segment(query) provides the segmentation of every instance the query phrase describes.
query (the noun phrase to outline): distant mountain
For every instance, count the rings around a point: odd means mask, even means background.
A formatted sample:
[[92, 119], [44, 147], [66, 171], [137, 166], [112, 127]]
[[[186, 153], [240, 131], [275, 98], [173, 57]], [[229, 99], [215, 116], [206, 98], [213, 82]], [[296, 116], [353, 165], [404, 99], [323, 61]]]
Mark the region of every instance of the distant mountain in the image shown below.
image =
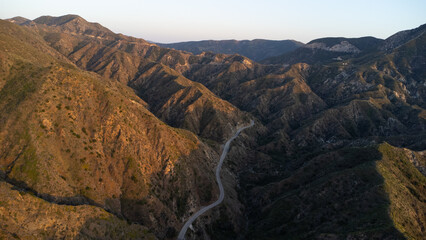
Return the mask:
[[22, 25], [26, 23], [26, 22], [30, 22], [32, 21], [26, 18], [22, 17], [17, 16], [19, 17], [16, 17], [8, 19], [8, 21], [9, 21], [16, 24]]
[[173, 127], [185, 128], [203, 137], [210, 138], [221, 141], [226, 139], [232, 132], [232, 127], [246, 115], [229, 103], [217, 97], [203, 85], [187, 79], [178, 72], [171, 68], [186, 69], [186, 63], [191, 56], [193, 61], [201, 61], [202, 57], [194, 57], [172, 49], [161, 48], [141, 39], [137, 39], [113, 33], [95, 23], [89, 23], [80, 17], [73, 15], [69, 15], [62, 17], [55, 18], [49, 17], [41, 17], [35, 20], [36, 27], [47, 42], [82, 68], [93, 71], [105, 77], [117, 80], [135, 89], [141, 98], [150, 105], [150, 110]]
[[285, 53], [281, 55], [264, 59], [260, 62], [267, 64], [292, 64], [302, 62], [310, 64], [317, 63], [327, 63], [339, 61], [378, 51], [390, 52], [394, 49], [420, 36], [426, 32], [426, 23], [414, 29], [402, 31], [391, 36], [384, 40], [372, 37], [352, 38], [322, 38], [314, 40], [299, 48], [291, 52]]
[[345, 59], [369, 52], [377, 49], [383, 41], [383, 40], [372, 37], [352, 38], [322, 38], [314, 40], [303, 46], [291, 52], [282, 54], [282, 55], [269, 58], [263, 60], [262, 63], [273, 64], [292, 64], [302, 62], [310, 64], [315, 63], [321, 63]]
[[392, 50], [411, 40], [416, 38], [420, 36], [426, 32], [426, 24], [422, 25], [417, 28], [409, 30], [401, 31], [393, 35], [386, 39], [384, 43], [380, 46], [380, 49], [383, 50], [387, 51]]
[[165, 44], [161, 43], [157, 43], [159, 46], [181, 50], [190, 52], [194, 54], [198, 54], [209, 51], [216, 53], [231, 54], [239, 54], [256, 61], [260, 61], [266, 58], [280, 55], [294, 50], [304, 45], [303, 43], [292, 40], [282, 40], [278, 41], [270, 40], [257, 39], [255, 40], [244, 40], [240, 41], [234, 40], [225, 40], [217, 41], [213, 40], [197, 41], [184, 42]]
[[304, 46], [310, 48], [318, 48], [330, 51], [336, 52], [340, 52], [357, 53], [370, 50], [375, 49], [384, 41], [382, 39], [378, 39], [373, 37], [349, 38], [335, 37], [337, 38], [322, 38], [313, 40]]

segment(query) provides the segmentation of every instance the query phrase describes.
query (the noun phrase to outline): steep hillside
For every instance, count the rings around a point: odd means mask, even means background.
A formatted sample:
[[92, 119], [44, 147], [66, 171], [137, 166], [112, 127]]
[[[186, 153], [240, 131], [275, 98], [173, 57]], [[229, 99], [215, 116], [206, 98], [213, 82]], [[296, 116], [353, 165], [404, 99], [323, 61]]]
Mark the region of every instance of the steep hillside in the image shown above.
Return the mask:
[[[370, 37], [353, 39], [341, 38], [325, 38], [312, 41], [305, 50], [332, 54], [346, 55], [347, 61], [337, 60], [327, 65], [319, 64], [322, 60], [310, 58], [314, 65], [296, 65], [292, 67], [265, 65], [258, 64], [242, 56], [207, 53], [195, 55], [173, 50], [165, 49], [141, 40], [117, 36], [121, 39], [110, 42], [91, 38], [83, 34], [79, 37], [76, 51], [62, 52], [80, 66], [126, 83], [139, 90], [139, 95], [151, 105], [151, 109], [161, 118], [174, 126], [182, 126], [198, 134], [202, 134], [198, 126], [204, 121], [185, 110], [181, 110], [182, 104], [173, 104], [158, 111], [169, 99], [174, 99], [177, 88], [156, 79], [164, 76], [164, 72], [153, 69], [169, 67], [176, 70], [167, 80], [181, 79], [179, 72], [188, 79], [202, 83], [218, 96], [229, 101], [240, 109], [250, 112], [269, 128], [269, 133], [265, 133], [260, 142], [269, 151], [284, 151], [288, 154], [298, 147], [318, 147], [329, 141], [333, 144], [342, 140], [351, 140], [371, 136], [390, 136], [410, 133], [424, 129], [423, 114], [417, 115], [417, 111], [423, 112], [411, 103], [411, 99], [421, 99], [423, 88], [418, 77], [409, 84], [400, 81], [411, 71], [407, 67], [415, 66], [415, 76], [421, 74], [422, 58], [422, 49], [414, 46], [410, 64], [405, 66], [406, 70], [399, 72], [402, 67], [395, 67], [395, 62], [401, 64], [409, 60], [392, 60], [394, 55], [384, 56], [377, 52], [370, 53], [384, 41]], [[160, 82], [171, 89], [160, 93], [149, 86]], [[170, 111], [186, 113], [173, 122], [166, 119]], [[58, 49], [62, 49], [61, 41], [53, 41], [49, 38], [44, 38]], [[231, 119], [235, 116], [220, 114], [211, 119]], [[55, 31], [45, 25], [37, 27], [46, 30], [45, 37]], [[136, 79], [143, 75], [145, 87], [138, 87]], [[217, 98], [202, 102], [218, 102]], [[189, 124], [181, 119], [191, 119]], [[69, 36], [60, 39], [76, 39]], [[216, 132], [223, 132], [219, 126]], [[166, 65], [159, 68], [158, 64]], [[338, 127], [330, 128], [331, 124]], [[422, 106], [421, 102], [415, 104]], [[417, 46], [422, 46], [420, 41]]]
[[261, 219], [252, 221], [252, 239], [304, 239], [308, 238], [321, 239], [370, 238], [387, 239], [418, 239], [425, 234], [425, 224], [424, 220], [425, 206], [424, 202], [425, 196], [426, 177], [419, 172], [410, 161], [411, 156], [417, 156], [424, 165], [424, 156], [417, 153], [393, 147], [385, 143], [378, 146], [373, 146], [343, 149], [308, 157], [302, 167], [281, 181], [263, 188], [254, 188], [250, 194], [257, 197], [252, 198], [256, 207], [252, 208], [253, 219]]
[[204, 85], [190, 81], [175, 71], [164, 65], [156, 63], [150, 63], [146, 67], [138, 77], [129, 82], [129, 86], [135, 89], [142, 98], [150, 104], [151, 111], [166, 122], [172, 126], [185, 128], [193, 132], [202, 137], [212, 139], [222, 143], [235, 130], [234, 127], [250, 120], [250, 116], [245, 114], [229, 103], [220, 99], [208, 90]]
[[290, 52], [304, 45], [305, 44], [292, 40], [286, 40], [276, 41], [270, 40], [257, 39], [253, 40], [244, 40], [240, 41], [234, 40], [227, 40], [217, 41], [213, 40], [184, 42], [166, 44], [158, 43], [156, 44], [162, 47], [190, 52], [197, 55], [203, 52], [208, 52], [228, 54], [237, 54], [245, 56], [256, 61], [260, 61], [267, 58], [276, 56]]
[[0, 221], [2, 228], [0, 232], [0, 238], [5, 239], [61, 239], [65, 238], [80, 239], [96, 239], [100, 238], [105, 239], [156, 239], [154, 235], [145, 227], [138, 224], [130, 224], [114, 215], [98, 207], [87, 205], [74, 206], [68, 205], [58, 205], [47, 202], [21, 189], [17, 189], [13, 186], [1, 180], [0, 185], [0, 210], [2, 214]]
[[111, 80], [101, 78], [96, 74], [82, 71], [67, 60], [56, 59], [55, 51], [44, 43], [37, 41], [32, 32], [13, 24], [1, 21], [1, 53], [6, 61], [2, 66], [2, 78], [3, 86], [0, 91], [0, 171], [2, 179], [49, 202], [68, 205], [90, 205], [99, 207], [127, 220], [145, 225], [160, 238], [170, 238], [181, 225], [181, 218], [189, 214], [188, 210], [209, 202], [216, 193], [212, 170], [217, 154], [187, 130], [171, 128], [159, 120], [145, 108], [147, 104], [138, 98], [131, 89]]
[[[247, 67], [235, 68], [238, 62], [233, 62], [229, 68], [212, 77], [213, 82], [205, 82], [202, 78], [199, 71], [190, 77], [195, 80], [200, 81], [241, 109], [251, 113], [259, 119], [269, 130], [262, 138], [259, 143], [263, 145], [265, 150], [268, 149], [272, 151], [284, 151], [288, 154], [291, 153], [293, 148], [289, 142], [288, 132], [300, 126], [301, 120], [310, 118], [314, 114], [324, 109], [326, 105], [310, 88], [306, 83], [305, 76], [308, 66], [304, 64], [295, 65], [290, 68], [264, 75], [256, 72], [256, 67], [252, 68]], [[246, 79], [251, 75], [254, 79], [247, 81], [242, 81], [238, 79]]]
[[[425, 132], [424, 88], [423, 84], [424, 80], [426, 63], [424, 57], [426, 53], [424, 47], [425, 35], [415, 38], [388, 55], [377, 55], [348, 60], [346, 65], [336, 64], [313, 67], [307, 81], [312, 88], [331, 108], [316, 118], [313, 123], [308, 121], [305, 125], [311, 124], [308, 130], [299, 133], [297, 138], [305, 141], [312, 134], [317, 134], [317, 141], [335, 141], [342, 138], [368, 136], [416, 135], [424, 136]], [[405, 137], [400, 137], [400, 141], [394, 144], [410, 144]], [[418, 149], [424, 148], [425, 141], [418, 141], [416, 144]], [[329, 127], [331, 122], [336, 126], [332, 131]], [[313, 129], [323, 129], [321, 133]]]
[[[203, 57], [196, 57], [173, 50], [164, 49], [143, 40], [114, 34], [94, 23], [89, 23], [77, 16], [72, 15], [58, 18], [42, 17], [33, 21], [38, 24], [34, 27], [39, 31], [46, 41], [82, 68], [95, 72], [105, 77], [111, 78], [128, 85], [138, 91], [138, 95], [148, 103], [150, 109], [158, 117], [175, 127], [181, 127], [189, 130], [200, 136], [221, 142], [230, 136], [235, 126], [243, 121], [249, 122], [247, 115], [227, 102], [217, 97], [202, 85], [191, 81], [180, 75], [179, 70], [189, 69], [189, 62], [203, 61]], [[179, 71], [175, 71], [168, 67], [172, 67]]]

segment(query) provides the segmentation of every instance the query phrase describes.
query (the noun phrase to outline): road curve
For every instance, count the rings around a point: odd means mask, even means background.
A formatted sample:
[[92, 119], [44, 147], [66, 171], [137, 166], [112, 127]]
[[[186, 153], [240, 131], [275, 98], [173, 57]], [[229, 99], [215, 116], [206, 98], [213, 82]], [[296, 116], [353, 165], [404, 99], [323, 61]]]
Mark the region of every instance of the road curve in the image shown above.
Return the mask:
[[223, 162], [228, 152], [230, 147], [230, 143], [240, 134], [240, 132], [247, 128], [254, 126], [254, 122], [255, 121], [251, 120], [250, 125], [243, 127], [239, 128], [235, 134], [226, 142], [216, 170], [216, 180], [218, 184], [220, 192], [220, 195], [218, 199], [213, 203], [207, 206], [202, 207], [200, 210], [191, 216], [182, 228], [179, 234], [177, 239], [180, 240], [184, 240], [186, 232], [190, 225], [201, 215], [210, 209], [220, 204], [224, 199], [224, 195], [225, 195], [223, 186], [221, 181], [220, 174], [221, 168], [223, 164]]

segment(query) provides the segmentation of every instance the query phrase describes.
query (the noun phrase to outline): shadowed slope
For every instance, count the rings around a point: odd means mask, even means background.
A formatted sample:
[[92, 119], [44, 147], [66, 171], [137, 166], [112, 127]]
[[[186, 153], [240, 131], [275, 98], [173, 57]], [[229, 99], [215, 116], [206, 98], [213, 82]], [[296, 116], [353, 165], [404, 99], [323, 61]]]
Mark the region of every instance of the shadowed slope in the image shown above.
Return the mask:
[[385, 144], [374, 146], [358, 148], [347, 148], [336, 151], [321, 154], [308, 160], [303, 166], [288, 177], [279, 182], [266, 187], [253, 189], [251, 194], [259, 197], [253, 198], [257, 208], [253, 208], [252, 214], [259, 214], [252, 223], [255, 235], [252, 239], [297, 239], [304, 238], [327, 239], [337, 239], [349, 237], [357, 238], [361, 237], [387, 239], [402, 239], [406, 237], [417, 239], [424, 234], [425, 228], [423, 219], [425, 211], [424, 197], [426, 178], [410, 162], [408, 157], [413, 153]]

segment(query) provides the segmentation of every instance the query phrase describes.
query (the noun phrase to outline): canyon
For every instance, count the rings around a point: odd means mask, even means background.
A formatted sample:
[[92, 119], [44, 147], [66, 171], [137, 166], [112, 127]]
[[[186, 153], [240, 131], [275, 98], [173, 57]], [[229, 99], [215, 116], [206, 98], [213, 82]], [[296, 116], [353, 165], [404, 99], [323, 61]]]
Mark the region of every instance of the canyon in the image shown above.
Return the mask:
[[[225, 194], [222, 203], [195, 220], [185, 239], [421, 239], [426, 233], [426, 155], [426, 25], [400, 32], [386, 39], [366, 38], [320, 38], [304, 44], [292, 41], [292, 49], [250, 60], [235, 42], [227, 46], [235, 47], [230, 54], [219, 47], [198, 50], [194, 53], [166, 47], [141, 39], [114, 33], [100, 24], [89, 22], [76, 14], [58, 17], [44, 16], [31, 20], [20, 17], [0, 21], [0, 194], [0, 238], [51, 239], [176, 239], [185, 222], [202, 207], [214, 203], [223, 192], [217, 185], [215, 171], [224, 144], [242, 126], [253, 124], [232, 141], [220, 174]], [[266, 53], [268, 42], [249, 45], [259, 53]], [[185, 44], [197, 48], [196, 44]]]

